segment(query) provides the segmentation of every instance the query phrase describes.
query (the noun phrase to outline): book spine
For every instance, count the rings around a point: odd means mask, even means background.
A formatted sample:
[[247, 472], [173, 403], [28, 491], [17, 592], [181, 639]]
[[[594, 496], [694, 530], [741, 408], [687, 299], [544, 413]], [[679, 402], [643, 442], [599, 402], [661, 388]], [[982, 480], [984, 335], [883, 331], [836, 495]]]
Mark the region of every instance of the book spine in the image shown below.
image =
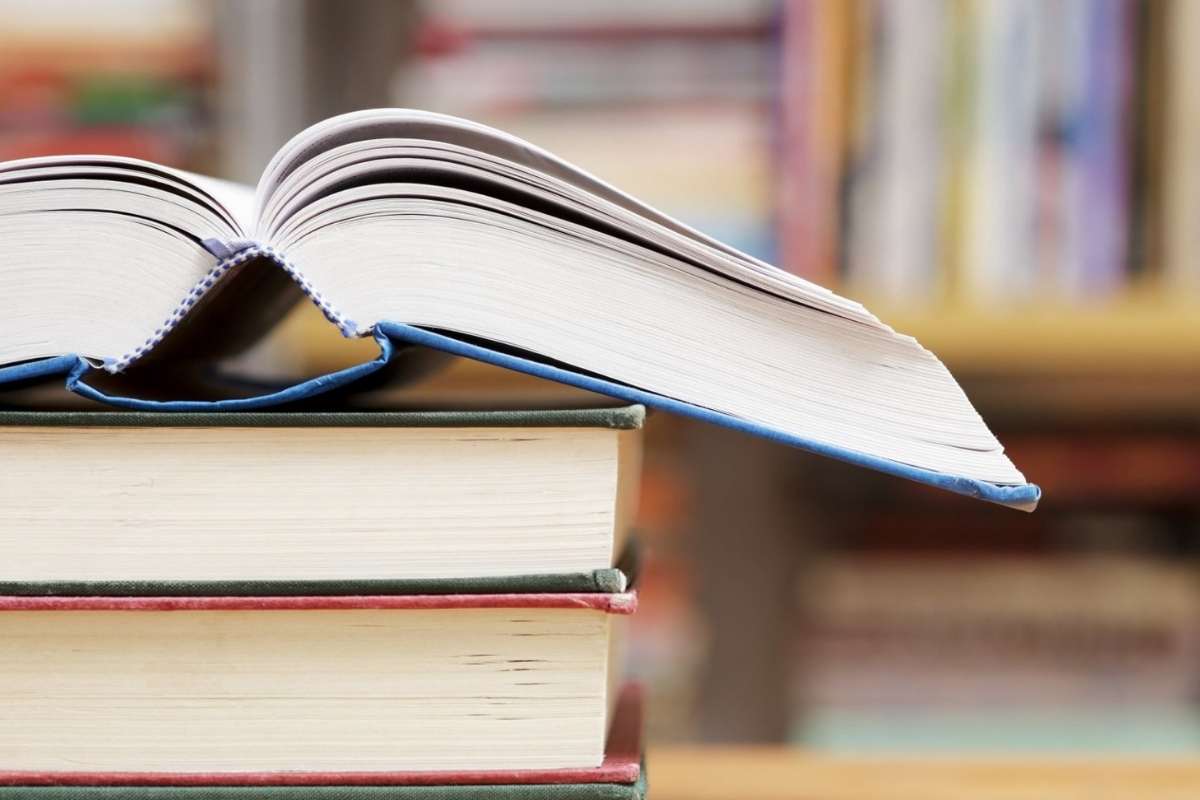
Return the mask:
[[857, 286], [899, 303], [929, 299], [935, 287], [935, 268], [938, 263], [938, 222], [941, 209], [943, 132], [945, 96], [942, 84], [946, 51], [946, 11], [941, 0], [915, 0], [902, 6], [877, 0], [869, 6], [874, 32], [869, 38], [869, 68], [859, 68], [860, 93], [874, 101], [863, 103], [862, 147], [854, 159], [855, 185], [849, 210], [848, 274]]
[[967, 195], [964, 284], [969, 298], [978, 301], [1027, 299], [1033, 287], [1036, 221], [1031, 201], [1036, 187], [1037, 101], [1036, 58], [1037, 4], [1028, 0], [984, 0], [976, 5], [975, 46], [978, 50], [978, 69], [966, 179]]
[[1107, 294], [1119, 288], [1122, 281], [1128, 244], [1127, 151], [1124, 126], [1128, 103], [1131, 57], [1129, 50], [1130, 9], [1125, 0], [1096, 0], [1088, 5], [1084, 126], [1081, 132], [1081, 195], [1076, 199], [1084, 224], [1078, 263], [1072, 266], [1072, 295]]
[[851, 113], [852, 58], [857, 12], [856, 4], [804, 0], [786, 5], [782, 21], [781, 134], [780, 207], [780, 253], [784, 267], [802, 277], [824, 284], [835, 282], [841, 260], [839, 202]]
[[1164, 251], [1166, 284], [1173, 289], [1194, 292], [1200, 289], [1200, 225], [1200, 151], [1200, 75], [1200, 3], [1183, 0], [1167, 5], [1166, 41], [1168, 58], [1166, 97], [1164, 188], [1165, 192]]
[[347, 338], [366, 334], [367, 330], [360, 330], [355, 322], [341, 314], [307, 279], [297, 268], [271, 246], [249, 240], [225, 242], [215, 239], [206, 239], [201, 244], [218, 262], [204, 275], [180, 301], [164, 321], [141, 345], [119, 357], [107, 360], [102, 367], [110, 373], [120, 373], [154, 349], [170, 332], [176, 328], [216, 285], [233, 272], [255, 261], [264, 260], [274, 263], [288, 275], [331, 323], [335, 325]]

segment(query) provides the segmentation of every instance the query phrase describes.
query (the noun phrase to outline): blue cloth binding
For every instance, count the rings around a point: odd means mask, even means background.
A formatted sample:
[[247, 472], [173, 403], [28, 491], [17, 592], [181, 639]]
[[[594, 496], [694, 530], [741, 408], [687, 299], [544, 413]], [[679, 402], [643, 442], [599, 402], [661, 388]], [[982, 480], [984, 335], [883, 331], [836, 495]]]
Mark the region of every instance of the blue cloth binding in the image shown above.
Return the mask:
[[297, 383], [288, 387], [257, 396], [208, 401], [172, 400], [165, 401], [141, 399], [108, 394], [86, 383], [84, 376], [94, 368], [87, 360], [77, 356], [61, 356], [13, 366], [0, 368], [0, 385], [32, 382], [65, 374], [66, 389], [87, 398], [117, 407], [143, 411], [240, 411], [277, 406], [322, 394], [347, 385], [381, 369], [394, 357], [395, 347], [389, 338], [380, 334], [375, 337], [380, 347], [380, 355], [371, 361]]

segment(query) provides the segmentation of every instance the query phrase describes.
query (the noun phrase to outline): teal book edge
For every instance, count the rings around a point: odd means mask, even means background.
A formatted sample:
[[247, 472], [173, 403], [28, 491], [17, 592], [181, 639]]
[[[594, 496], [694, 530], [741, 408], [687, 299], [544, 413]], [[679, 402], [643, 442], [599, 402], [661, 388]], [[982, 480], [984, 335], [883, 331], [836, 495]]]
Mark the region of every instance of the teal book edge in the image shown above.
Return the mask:
[[646, 769], [644, 763], [634, 784], [608, 783], [384, 786], [158, 786], [0, 786], [0, 800], [645, 800], [647, 788]]

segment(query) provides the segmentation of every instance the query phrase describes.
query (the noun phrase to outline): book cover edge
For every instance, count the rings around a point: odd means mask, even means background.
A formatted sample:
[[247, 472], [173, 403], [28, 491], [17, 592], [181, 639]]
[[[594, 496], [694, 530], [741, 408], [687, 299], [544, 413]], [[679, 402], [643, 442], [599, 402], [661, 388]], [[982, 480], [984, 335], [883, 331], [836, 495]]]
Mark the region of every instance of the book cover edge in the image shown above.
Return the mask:
[[219, 611], [357, 610], [547, 609], [588, 609], [615, 615], [629, 615], [637, 611], [637, 591], [616, 593], [525, 593], [414, 595], [304, 595], [282, 596], [46, 596], [0, 595], [0, 613], [15, 611], [126, 611], [130, 612]]

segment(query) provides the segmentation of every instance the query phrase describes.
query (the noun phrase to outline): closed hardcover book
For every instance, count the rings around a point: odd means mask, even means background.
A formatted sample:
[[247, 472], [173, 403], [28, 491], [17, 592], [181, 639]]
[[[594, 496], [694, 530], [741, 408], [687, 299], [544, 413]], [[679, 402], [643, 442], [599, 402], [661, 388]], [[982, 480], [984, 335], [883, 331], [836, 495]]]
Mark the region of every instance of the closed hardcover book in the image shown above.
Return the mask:
[[[205, 783], [230, 785], [281, 782], [332, 784], [471, 782], [452, 777], [551, 771], [601, 769], [606, 763], [605, 740], [616, 713], [625, 620], [636, 608], [636, 594], [526, 594], [224, 597], [0, 597], [0, 783]], [[570, 782], [583, 773], [552, 773]]]
[[648, 778], [642, 758], [642, 697], [637, 685], [626, 685], [621, 691], [605, 747], [603, 760], [598, 767], [578, 769], [509, 769], [474, 771], [332, 772], [187, 773], [50, 771], [37, 773], [0, 770], [0, 800], [226, 800], [644, 800]]
[[430, 594], [529, 591], [609, 592], [627, 588], [616, 562], [626, 546], [637, 494], [642, 407], [541, 411], [292, 413], [0, 412], [0, 446], [6, 477], [0, 484], [0, 593], [77, 595]]

